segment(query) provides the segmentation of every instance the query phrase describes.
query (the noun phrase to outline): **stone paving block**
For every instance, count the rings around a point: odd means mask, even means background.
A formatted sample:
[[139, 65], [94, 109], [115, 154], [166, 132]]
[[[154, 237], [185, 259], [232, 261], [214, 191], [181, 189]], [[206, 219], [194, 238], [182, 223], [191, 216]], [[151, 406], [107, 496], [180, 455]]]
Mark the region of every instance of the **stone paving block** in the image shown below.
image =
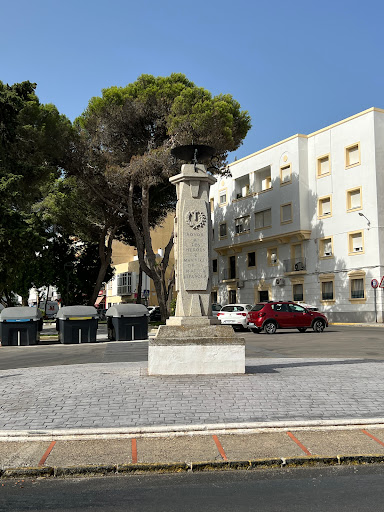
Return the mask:
[[122, 440], [87, 440], [65, 441], [57, 441], [46, 461], [46, 465], [55, 466], [71, 466], [76, 465], [105, 464], [120, 464], [132, 462], [132, 450], [131, 439], [126, 439]]
[[349, 454], [384, 454], [384, 447], [367, 436], [359, 429], [355, 430], [351, 430], [297, 431], [292, 431], [296, 438], [314, 455], [327, 456], [331, 456]]
[[175, 436], [163, 438], [141, 438], [137, 439], [137, 452], [138, 462], [147, 463], [170, 462], [193, 462], [223, 460], [211, 435], [205, 436]]
[[259, 458], [274, 457], [292, 457], [305, 456], [305, 454], [289, 437], [285, 432], [273, 433], [263, 433], [252, 434], [227, 434], [219, 435], [218, 437], [229, 460], [247, 460]]
[[0, 468], [11, 467], [37, 466], [50, 445], [51, 441], [46, 441], [42, 442], [38, 441], [21, 442], [13, 441], [7, 442], [0, 442]]

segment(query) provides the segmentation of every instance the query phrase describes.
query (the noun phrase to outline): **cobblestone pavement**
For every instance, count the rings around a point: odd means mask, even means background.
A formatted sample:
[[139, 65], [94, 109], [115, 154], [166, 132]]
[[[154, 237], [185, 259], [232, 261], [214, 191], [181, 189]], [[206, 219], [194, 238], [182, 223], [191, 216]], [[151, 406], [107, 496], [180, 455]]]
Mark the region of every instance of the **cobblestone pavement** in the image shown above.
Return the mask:
[[128, 428], [132, 427], [287, 421], [370, 418], [384, 418], [384, 361], [357, 359], [285, 359], [247, 359], [246, 375], [156, 377], [147, 376], [147, 363], [124, 363], [94, 364], [6, 370], [0, 372], [0, 430], [19, 430], [101, 428]]

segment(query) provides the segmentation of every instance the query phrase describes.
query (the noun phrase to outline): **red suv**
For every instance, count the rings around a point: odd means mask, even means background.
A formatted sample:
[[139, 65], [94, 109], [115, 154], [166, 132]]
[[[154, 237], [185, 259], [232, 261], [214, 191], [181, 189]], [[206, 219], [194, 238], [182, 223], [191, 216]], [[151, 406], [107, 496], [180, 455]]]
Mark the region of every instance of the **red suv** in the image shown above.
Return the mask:
[[302, 306], [293, 302], [283, 301], [273, 301], [265, 303], [258, 303], [247, 313], [247, 323], [248, 327], [252, 332], [257, 333], [264, 329], [267, 334], [274, 334], [278, 328], [296, 328], [301, 332], [305, 332], [308, 328], [312, 328], [316, 332], [323, 332], [324, 328], [328, 326], [328, 321], [325, 315], [317, 311], [312, 311], [308, 310]]

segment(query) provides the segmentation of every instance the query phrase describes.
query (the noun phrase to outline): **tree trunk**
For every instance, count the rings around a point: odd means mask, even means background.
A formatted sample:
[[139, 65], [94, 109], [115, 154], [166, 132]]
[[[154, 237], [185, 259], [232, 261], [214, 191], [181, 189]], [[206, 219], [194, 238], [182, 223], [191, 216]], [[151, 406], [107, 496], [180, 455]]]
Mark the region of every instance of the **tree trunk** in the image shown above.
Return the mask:
[[137, 304], [141, 304], [142, 288], [142, 272], [140, 268], [139, 269], [139, 274], [137, 290], [137, 295], [136, 302]]
[[[115, 234], [116, 230], [114, 229], [107, 235], [104, 229], [99, 240], [99, 252], [100, 266], [96, 282], [91, 296], [88, 302], [88, 305], [94, 306], [103, 283], [105, 278], [106, 272], [111, 261], [112, 251], [112, 244]], [[106, 236], [108, 237], [107, 246], [105, 244], [105, 240]]]

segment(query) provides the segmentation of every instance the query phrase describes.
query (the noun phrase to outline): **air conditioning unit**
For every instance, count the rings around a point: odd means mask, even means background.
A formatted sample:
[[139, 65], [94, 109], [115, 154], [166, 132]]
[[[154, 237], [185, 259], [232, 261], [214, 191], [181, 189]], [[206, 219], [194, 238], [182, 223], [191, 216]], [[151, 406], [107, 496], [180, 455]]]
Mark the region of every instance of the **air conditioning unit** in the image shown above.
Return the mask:
[[285, 284], [285, 279], [283, 278], [276, 278], [275, 281], [275, 285], [280, 286], [286, 285]]
[[296, 263], [295, 263], [294, 267], [295, 271], [299, 271], [304, 270], [305, 267], [304, 266], [303, 262], [298, 262]]
[[237, 284], [237, 288], [243, 288], [244, 286], [244, 282], [243, 280], [239, 280]]

